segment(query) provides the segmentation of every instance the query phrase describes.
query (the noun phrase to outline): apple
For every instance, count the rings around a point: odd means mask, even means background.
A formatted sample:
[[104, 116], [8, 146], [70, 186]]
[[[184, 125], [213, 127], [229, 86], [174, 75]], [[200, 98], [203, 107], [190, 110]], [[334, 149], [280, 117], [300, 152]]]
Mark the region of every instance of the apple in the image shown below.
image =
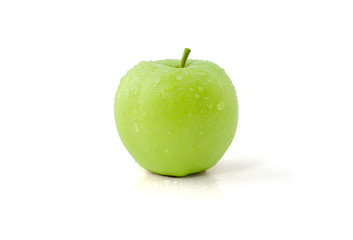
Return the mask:
[[235, 90], [232, 82], [223, 69], [211, 61], [195, 60], [187, 60], [190, 50], [185, 48], [182, 60], [176, 60], [142, 61], [131, 69], [121, 80], [116, 94], [114, 107], [115, 113], [116, 126], [121, 139], [125, 147], [139, 165], [152, 172], [163, 175], [176, 176], [183, 176], [204, 171], [215, 165], [224, 154], [233, 140], [236, 130], [238, 119], [238, 104]]

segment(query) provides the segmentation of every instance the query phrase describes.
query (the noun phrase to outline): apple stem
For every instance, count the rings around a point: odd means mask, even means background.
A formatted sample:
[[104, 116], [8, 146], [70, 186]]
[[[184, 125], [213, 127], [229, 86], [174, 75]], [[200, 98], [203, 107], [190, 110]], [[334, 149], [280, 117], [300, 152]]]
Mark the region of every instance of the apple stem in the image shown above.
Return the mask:
[[184, 68], [186, 62], [189, 55], [191, 51], [189, 48], [185, 48], [183, 54], [179, 68]]

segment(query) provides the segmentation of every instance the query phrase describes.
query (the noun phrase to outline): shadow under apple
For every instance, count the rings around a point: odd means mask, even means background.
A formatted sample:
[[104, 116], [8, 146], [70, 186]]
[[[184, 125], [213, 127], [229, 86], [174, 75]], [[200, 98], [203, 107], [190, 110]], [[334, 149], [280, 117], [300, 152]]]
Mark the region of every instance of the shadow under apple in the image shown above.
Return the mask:
[[184, 199], [187, 200], [193, 199], [197, 200], [216, 199], [220, 199], [223, 197], [223, 193], [219, 187], [216, 179], [211, 175], [207, 172], [203, 172], [182, 177], [174, 177], [158, 175], [148, 171], [144, 170], [143, 171], [142, 175], [138, 180], [136, 184], [136, 192], [141, 195], [154, 198], [180, 200]]
[[161, 199], [176, 200], [190, 200], [192, 199], [200, 201], [209, 200], [224, 200], [225, 196], [221, 187], [231, 186], [232, 187], [250, 184], [267, 184], [271, 185], [274, 182], [285, 182], [289, 175], [284, 171], [278, 170], [272, 165], [260, 158], [247, 158], [231, 159], [227, 158], [222, 160], [212, 168], [207, 171], [182, 177], [174, 177], [158, 175], [142, 169], [142, 176], [137, 180], [135, 192], [141, 196]]

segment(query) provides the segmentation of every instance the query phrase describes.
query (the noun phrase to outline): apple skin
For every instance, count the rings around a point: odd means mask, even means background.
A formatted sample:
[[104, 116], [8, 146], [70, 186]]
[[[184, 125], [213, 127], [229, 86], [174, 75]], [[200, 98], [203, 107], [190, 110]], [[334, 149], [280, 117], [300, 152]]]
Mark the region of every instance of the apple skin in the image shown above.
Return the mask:
[[115, 119], [118, 132], [125, 147], [139, 165], [152, 172], [159, 174], [179, 177], [207, 170], [216, 164], [227, 150], [233, 139], [236, 131], [238, 119], [238, 106], [236, 94], [233, 84], [223, 69], [210, 61], [188, 60], [184, 68], [178, 68], [180, 60], [142, 61], [130, 70], [121, 80], [115, 99]]

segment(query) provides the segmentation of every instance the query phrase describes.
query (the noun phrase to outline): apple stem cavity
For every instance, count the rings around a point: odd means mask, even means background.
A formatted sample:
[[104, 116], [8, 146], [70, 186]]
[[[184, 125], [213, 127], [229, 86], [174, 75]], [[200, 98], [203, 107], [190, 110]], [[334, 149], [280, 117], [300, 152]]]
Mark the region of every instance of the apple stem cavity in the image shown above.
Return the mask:
[[189, 48], [185, 48], [183, 54], [179, 68], [184, 68], [185, 65], [188, 57], [191, 51]]

